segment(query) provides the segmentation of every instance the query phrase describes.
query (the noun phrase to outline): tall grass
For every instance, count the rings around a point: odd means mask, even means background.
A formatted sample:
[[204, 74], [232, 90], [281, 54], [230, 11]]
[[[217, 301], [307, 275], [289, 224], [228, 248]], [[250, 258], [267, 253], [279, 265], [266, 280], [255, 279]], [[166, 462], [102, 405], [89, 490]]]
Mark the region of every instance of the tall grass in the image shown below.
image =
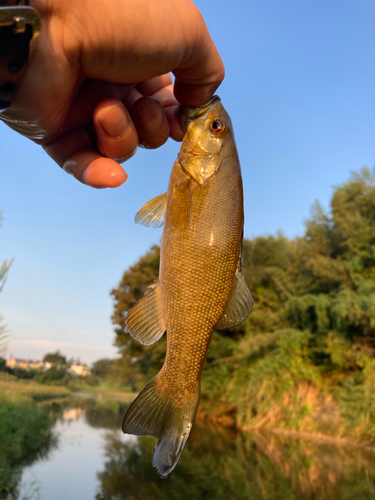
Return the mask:
[[54, 442], [52, 431], [53, 422], [49, 419], [48, 415], [35, 405], [30, 403], [16, 404], [8, 402], [2, 402], [0, 408], [0, 499], [5, 499], [9, 493], [15, 490], [20, 479], [21, 475], [22, 467], [31, 463], [36, 459], [47, 454], [49, 449], [53, 446]]
[[19, 380], [15, 377], [6, 373], [0, 372], [0, 404], [6, 402], [16, 404], [22, 404], [39, 401], [46, 399], [52, 399], [66, 396], [71, 393], [67, 388], [59, 386], [53, 386], [41, 385], [31, 380]]

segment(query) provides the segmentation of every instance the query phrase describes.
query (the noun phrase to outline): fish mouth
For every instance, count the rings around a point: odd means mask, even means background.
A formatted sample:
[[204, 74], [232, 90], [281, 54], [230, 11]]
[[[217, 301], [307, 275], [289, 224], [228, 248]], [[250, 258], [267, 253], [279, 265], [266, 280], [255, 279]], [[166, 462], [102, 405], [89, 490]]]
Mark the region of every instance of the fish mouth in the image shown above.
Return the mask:
[[221, 101], [220, 96], [214, 95], [207, 103], [199, 107], [194, 107], [179, 106], [179, 115], [184, 129], [186, 130], [189, 122], [198, 118], [206, 113], [213, 103], [217, 101]]

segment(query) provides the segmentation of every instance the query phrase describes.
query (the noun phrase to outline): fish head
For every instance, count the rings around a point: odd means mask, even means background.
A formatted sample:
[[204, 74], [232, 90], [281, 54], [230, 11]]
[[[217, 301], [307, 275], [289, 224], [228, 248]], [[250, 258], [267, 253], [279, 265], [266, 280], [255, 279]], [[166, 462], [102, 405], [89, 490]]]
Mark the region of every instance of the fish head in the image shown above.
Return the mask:
[[197, 108], [181, 107], [180, 112], [181, 120], [185, 133], [180, 151], [178, 157], [180, 163], [183, 169], [197, 182], [201, 185], [205, 184], [210, 178], [218, 172], [222, 164], [224, 156], [229, 155], [235, 146], [232, 125], [230, 118], [223, 106], [218, 96], [214, 96], [206, 105]]

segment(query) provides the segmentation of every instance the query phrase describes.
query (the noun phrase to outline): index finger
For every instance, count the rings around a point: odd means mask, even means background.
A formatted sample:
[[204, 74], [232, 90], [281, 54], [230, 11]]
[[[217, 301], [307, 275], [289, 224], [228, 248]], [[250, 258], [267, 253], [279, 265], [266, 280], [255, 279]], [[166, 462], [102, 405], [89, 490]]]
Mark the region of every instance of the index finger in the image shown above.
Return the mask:
[[217, 49], [213, 41], [203, 18], [198, 8], [191, 1], [187, 5], [189, 9], [189, 15], [184, 16], [182, 22], [183, 28], [188, 31], [186, 38], [187, 44], [185, 51], [185, 56], [177, 68], [173, 72], [176, 78], [174, 85], [174, 92], [177, 99], [184, 106], [196, 107], [207, 103], [213, 95], [223, 80], [225, 75], [225, 70], [223, 62]]

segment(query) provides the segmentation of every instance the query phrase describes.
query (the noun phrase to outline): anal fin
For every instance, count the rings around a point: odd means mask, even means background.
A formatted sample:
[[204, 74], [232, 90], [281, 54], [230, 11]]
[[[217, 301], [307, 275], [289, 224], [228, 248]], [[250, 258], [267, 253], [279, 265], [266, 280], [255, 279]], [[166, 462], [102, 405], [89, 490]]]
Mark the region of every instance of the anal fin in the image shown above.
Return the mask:
[[227, 305], [226, 306], [221, 317], [215, 326], [218, 329], [227, 329], [236, 326], [243, 322], [250, 313], [253, 307], [253, 301], [251, 293], [241, 269], [238, 269], [235, 275], [232, 288]]
[[147, 202], [137, 213], [135, 217], [135, 222], [144, 225], [144, 226], [158, 228], [163, 226], [165, 217], [165, 213], [167, 204], [167, 193], [163, 193]]
[[159, 282], [149, 287], [149, 291], [142, 298], [128, 313], [126, 320], [126, 328], [127, 330], [133, 338], [144, 345], [150, 345], [157, 341], [162, 336], [166, 329], [160, 295]]

